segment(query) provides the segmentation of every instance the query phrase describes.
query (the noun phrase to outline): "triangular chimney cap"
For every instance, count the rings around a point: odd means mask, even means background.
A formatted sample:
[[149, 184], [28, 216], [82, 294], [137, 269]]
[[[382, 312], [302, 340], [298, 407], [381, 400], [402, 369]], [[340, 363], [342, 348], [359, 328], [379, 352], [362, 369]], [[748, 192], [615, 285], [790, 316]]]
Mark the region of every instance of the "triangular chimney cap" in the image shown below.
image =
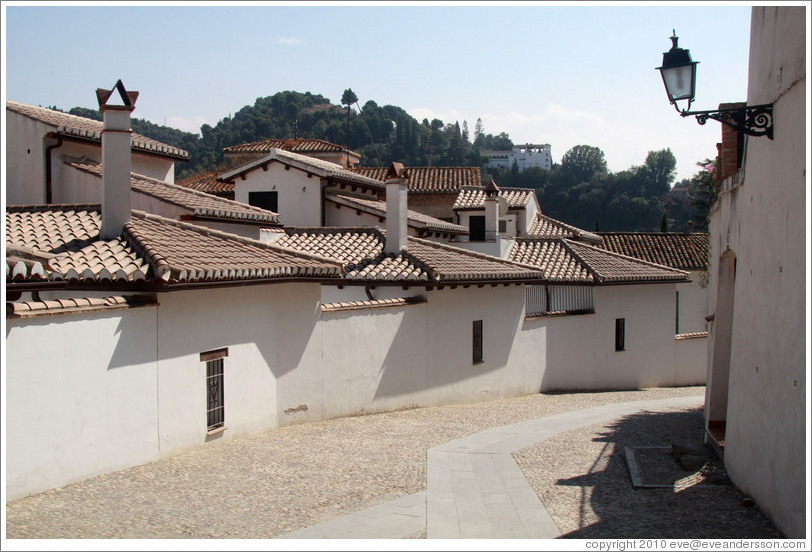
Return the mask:
[[409, 178], [409, 172], [402, 163], [392, 162], [386, 173], [385, 178], [387, 181], [393, 179], [404, 179], [404, 180]]
[[485, 193], [486, 197], [496, 197], [500, 190], [492, 178], [489, 184], [485, 188]]
[[[111, 90], [107, 90], [100, 88], [95, 89], [100, 109], [110, 108], [117, 109], [122, 107], [131, 111], [135, 109], [135, 103], [139, 94], [137, 91], [128, 92], [125, 88], [120, 78]], [[117, 90], [123, 102], [124, 106], [108, 105], [107, 102], [110, 98], [114, 90]]]

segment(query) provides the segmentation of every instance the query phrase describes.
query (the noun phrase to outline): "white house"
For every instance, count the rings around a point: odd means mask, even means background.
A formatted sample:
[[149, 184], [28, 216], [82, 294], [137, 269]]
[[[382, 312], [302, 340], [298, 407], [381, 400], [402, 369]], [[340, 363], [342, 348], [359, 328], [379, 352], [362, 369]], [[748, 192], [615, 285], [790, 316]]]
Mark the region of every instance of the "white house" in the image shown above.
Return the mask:
[[511, 169], [515, 163], [520, 172], [532, 167], [536, 167], [546, 170], [551, 170], [552, 166], [551, 152], [551, 148], [550, 144], [529, 144], [516, 145], [510, 150], [485, 150], [481, 151], [481, 155], [488, 158], [487, 167], [498, 167]]
[[[62, 159], [101, 161], [101, 142], [102, 122], [45, 108], [6, 101], [6, 182], [6, 201], [10, 204], [40, 204], [65, 201], [61, 197], [59, 183], [64, 181]], [[176, 161], [188, 161], [188, 152], [133, 133], [131, 137], [132, 157], [132, 170], [139, 174], [169, 182], [174, 182], [174, 165]]]
[[809, 229], [806, 225], [810, 183], [808, 157], [809, 92], [806, 85], [809, 13], [808, 7], [752, 7], [747, 105], [772, 104], [773, 140], [765, 136], [746, 136], [740, 170], [722, 182], [710, 222], [710, 265], [711, 323], [705, 413], [708, 439], [719, 448], [731, 478], [789, 538], [808, 538], [808, 478], [809, 429], [808, 424], [809, 357], [805, 347], [808, 337], [808, 249]]

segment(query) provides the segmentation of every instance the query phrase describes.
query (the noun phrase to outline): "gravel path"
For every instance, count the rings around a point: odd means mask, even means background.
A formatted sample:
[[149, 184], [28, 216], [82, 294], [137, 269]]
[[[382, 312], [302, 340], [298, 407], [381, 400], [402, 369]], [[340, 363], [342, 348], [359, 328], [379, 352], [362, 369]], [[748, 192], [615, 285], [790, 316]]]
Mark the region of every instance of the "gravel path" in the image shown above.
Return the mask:
[[[281, 428], [259, 435], [214, 444], [190, 453], [94, 478], [7, 504], [7, 538], [270, 538], [425, 489], [426, 449], [492, 427], [607, 403], [704, 394], [703, 386], [618, 392], [537, 395], [465, 405], [445, 406], [323, 421]], [[558, 505], [547, 504], [547, 499], [558, 496], [549, 489], [563, 476], [550, 476], [549, 462], [558, 469], [571, 469], [567, 463], [578, 461], [577, 447], [586, 447], [591, 455], [596, 444], [587, 437], [569, 440], [569, 433], [517, 453], [517, 459], [551, 512], [575, 508], [580, 520], [573, 525], [555, 518], [562, 530], [571, 531], [582, 528], [587, 517], [582, 496], [568, 497]], [[593, 504], [605, 522], [597, 486], [586, 504]], [[590, 466], [573, 462], [573, 474], [588, 474]], [[606, 461], [616, 469], [618, 455], [607, 454]], [[677, 425], [675, 430], [692, 432], [696, 428]], [[628, 475], [612, 472], [628, 484]]]
[[[736, 538], [766, 539], [782, 538], [780, 532], [755, 508], [741, 505], [745, 496], [732, 485], [687, 485], [677, 492], [670, 489], [636, 488], [631, 486], [624, 447], [670, 446], [673, 441], [687, 442], [702, 448], [703, 413], [701, 408], [673, 409], [629, 416], [611, 423], [595, 425], [561, 434], [515, 453], [514, 458], [565, 538], [639, 539], [666, 538]], [[644, 482], [649, 475], [653, 484], [656, 475], [664, 476], [676, 473], [684, 479], [691, 472], [684, 472], [668, 450], [643, 448], [639, 454]]]

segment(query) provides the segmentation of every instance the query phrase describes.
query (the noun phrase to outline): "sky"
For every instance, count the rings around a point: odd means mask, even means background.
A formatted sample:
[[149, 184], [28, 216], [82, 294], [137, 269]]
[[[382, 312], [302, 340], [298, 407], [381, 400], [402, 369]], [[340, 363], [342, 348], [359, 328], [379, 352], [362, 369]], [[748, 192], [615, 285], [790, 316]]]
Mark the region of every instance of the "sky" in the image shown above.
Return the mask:
[[200, 5], [192, 3], [50, 4], [3, 2], [3, 99], [44, 106], [97, 108], [95, 88], [111, 88], [120, 77], [127, 89], [141, 92], [133, 116], [192, 132], [217, 122], [260, 98], [287, 90], [320, 94], [338, 105], [343, 91], [352, 87], [362, 106], [368, 101], [401, 107], [417, 119], [467, 122], [472, 136], [476, 120], [481, 117], [486, 134], [508, 133], [514, 143], [549, 143], [555, 163], [576, 144], [597, 147], [603, 150], [610, 172], [643, 164], [649, 151], [670, 148], [677, 160], [677, 180], [694, 176], [699, 161], [716, 156], [716, 145], [721, 139], [721, 124], [712, 120], [702, 127], [693, 117], [682, 118], [668, 102], [658, 70], [674, 29], [698, 65], [695, 110], [717, 109], [719, 103], [746, 101], [751, 4], [745, 2], [645, 4], [515, 2], [377, 3], [306, 2]]

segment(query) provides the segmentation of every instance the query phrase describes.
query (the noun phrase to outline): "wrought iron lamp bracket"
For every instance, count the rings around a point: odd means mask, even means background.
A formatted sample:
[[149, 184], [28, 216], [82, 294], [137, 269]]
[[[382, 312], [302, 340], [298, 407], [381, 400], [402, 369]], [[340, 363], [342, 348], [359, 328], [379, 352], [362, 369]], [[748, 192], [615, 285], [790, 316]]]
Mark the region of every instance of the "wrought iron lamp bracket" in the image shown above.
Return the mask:
[[710, 111], [690, 111], [677, 109], [682, 117], [694, 116], [699, 124], [704, 125], [708, 119], [713, 119], [731, 127], [736, 130], [751, 136], [765, 136], [773, 140], [772, 104], [761, 104], [763, 105], [748, 106]]

